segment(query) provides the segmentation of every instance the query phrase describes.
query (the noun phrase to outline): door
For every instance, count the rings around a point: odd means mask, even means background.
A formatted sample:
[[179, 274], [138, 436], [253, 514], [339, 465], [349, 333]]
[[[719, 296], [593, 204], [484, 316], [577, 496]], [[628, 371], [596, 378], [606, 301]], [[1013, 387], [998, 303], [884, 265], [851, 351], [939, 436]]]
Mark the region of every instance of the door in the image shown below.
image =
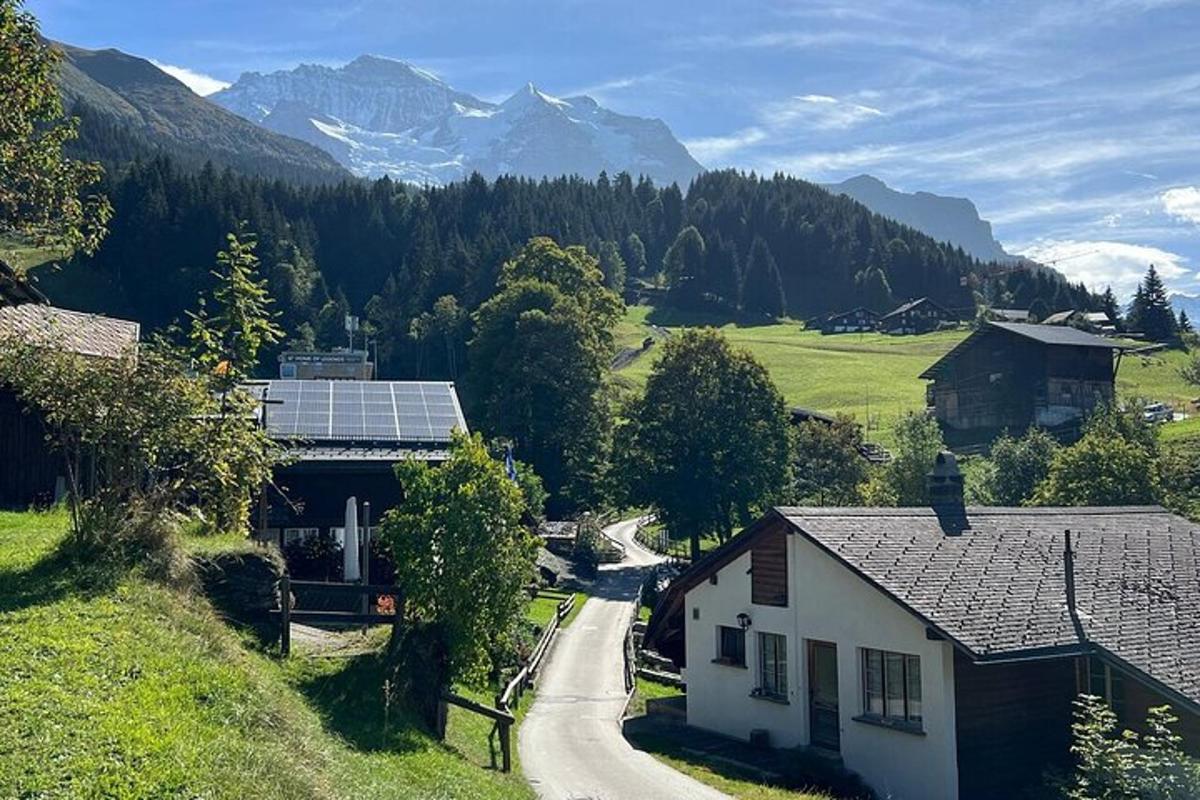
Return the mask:
[[809, 640], [808, 645], [808, 670], [810, 741], [811, 745], [832, 750], [840, 750], [840, 735], [838, 687], [837, 650], [835, 644]]

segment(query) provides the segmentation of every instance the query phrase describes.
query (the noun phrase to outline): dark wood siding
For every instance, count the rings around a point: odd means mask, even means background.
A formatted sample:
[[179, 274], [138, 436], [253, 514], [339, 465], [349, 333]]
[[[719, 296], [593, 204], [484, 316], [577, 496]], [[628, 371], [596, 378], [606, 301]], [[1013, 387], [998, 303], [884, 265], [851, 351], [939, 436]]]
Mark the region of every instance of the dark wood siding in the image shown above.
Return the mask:
[[64, 471], [60, 454], [50, 449], [45, 437], [45, 429], [39, 416], [25, 412], [24, 407], [11, 391], [0, 389], [0, 507], [26, 508], [32, 505], [47, 505], [53, 502], [56, 482]]
[[787, 536], [783, 527], [777, 526], [763, 533], [754, 544], [751, 551], [752, 604], [786, 607], [788, 603]]
[[955, 656], [955, 699], [960, 797], [964, 800], [1009, 800], [1042, 785], [1045, 771], [1052, 767], [1067, 768], [1069, 764], [1070, 725], [1076, 684], [1074, 659], [1068, 658], [1012, 664], [976, 665], [960, 655]]
[[1145, 732], [1145, 720], [1150, 707], [1171, 706], [1171, 713], [1180, 719], [1173, 727], [1174, 731], [1181, 736], [1183, 749], [1189, 753], [1200, 756], [1200, 717], [1180, 707], [1177, 702], [1173, 702], [1128, 674], [1124, 674], [1124, 700], [1120, 722], [1123, 726], [1139, 732]]

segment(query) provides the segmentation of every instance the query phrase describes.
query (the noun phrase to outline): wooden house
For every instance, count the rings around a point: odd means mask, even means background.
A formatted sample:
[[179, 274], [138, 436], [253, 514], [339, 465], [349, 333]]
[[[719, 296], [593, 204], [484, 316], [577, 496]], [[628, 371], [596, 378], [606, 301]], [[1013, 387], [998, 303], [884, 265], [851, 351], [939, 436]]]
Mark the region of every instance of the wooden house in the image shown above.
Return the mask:
[[830, 315], [820, 322], [820, 329], [823, 334], [856, 333], [875, 331], [880, 317], [878, 313], [864, 307], [859, 307], [848, 311]]
[[1113, 400], [1116, 367], [1113, 354], [1123, 349], [1112, 341], [1071, 327], [1036, 324], [989, 322], [980, 327], [919, 376], [932, 382], [927, 389], [929, 403], [949, 442], [960, 443], [986, 441], [1005, 429], [1019, 433], [1033, 424], [1069, 436], [1077, 431], [1082, 419], [1098, 405]]
[[276, 489], [264, 495], [256, 532], [258, 538], [278, 541], [282, 548], [293, 541], [330, 533], [339, 542], [344, 541], [346, 500], [354, 496], [361, 507], [370, 502], [370, 521], [359, 518], [359, 526], [374, 526], [382, 514], [399, 503], [402, 490], [392, 467], [410, 458], [438, 464], [447, 458], [452, 430], [468, 430], [452, 382], [398, 382], [342, 380], [271, 380], [249, 387], [266, 400], [262, 406], [266, 430], [287, 452], [287, 463], [275, 470]]
[[[27, 409], [11, 389], [0, 386], [0, 507], [25, 508], [34, 505], [47, 505], [61, 498], [66, 492], [65, 470], [60, 455], [48, 446], [46, 428], [41, 417]], [[136, 347], [139, 336], [139, 325], [135, 322], [67, 310], [36, 302], [23, 302], [18, 305], [0, 305], [0, 336], [15, 336], [88, 357], [116, 359]], [[7, 299], [17, 294], [5, 292]]]
[[927, 297], [923, 297], [904, 304], [879, 318], [878, 328], [881, 332], [900, 335], [917, 334], [925, 333], [956, 324], [959, 320], [956, 315]]
[[945, 452], [930, 475], [931, 508], [776, 508], [673, 581], [655, 608], [644, 641], [680, 666], [687, 685], [687, 725], [780, 748], [808, 747], [838, 759], [874, 787], [878, 796], [907, 800], [1001, 800], [1042, 795], [1048, 770], [1069, 770], [1073, 701], [1083, 692], [1108, 702], [1122, 725], [1139, 731], [1150, 707], [1171, 705], [1186, 751], [1200, 752], [1200, 628], [1193, 622], [1200, 599], [1200, 527], [1159, 507], [1087, 508], [976, 508], [963, 505], [961, 472]]

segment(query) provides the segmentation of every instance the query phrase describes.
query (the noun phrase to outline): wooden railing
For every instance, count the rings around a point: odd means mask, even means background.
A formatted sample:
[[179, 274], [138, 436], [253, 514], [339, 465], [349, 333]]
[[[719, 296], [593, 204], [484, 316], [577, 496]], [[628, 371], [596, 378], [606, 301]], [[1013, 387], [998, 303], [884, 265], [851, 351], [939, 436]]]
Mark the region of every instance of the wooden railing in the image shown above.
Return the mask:
[[[280, 609], [271, 613], [278, 616], [280, 623], [280, 653], [285, 658], [291, 653], [291, 622], [307, 622], [345, 624], [399, 624], [403, 617], [403, 596], [399, 587], [388, 585], [293, 580], [286, 574], [279, 579]], [[291, 603], [292, 588], [346, 595], [357, 595], [363, 597], [362, 612], [294, 609]], [[372, 606], [371, 598], [393, 597], [393, 606], [390, 612], [383, 612]]]
[[532, 684], [550, 648], [554, 636], [564, 620], [573, 610], [576, 600], [573, 593], [564, 598], [556, 607], [556, 612], [542, 633], [530, 656], [496, 698], [494, 709], [447, 691], [442, 697], [445, 701], [493, 720], [495, 724], [491, 735], [499, 734], [502, 771], [511, 772], [511, 729], [515, 721], [514, 710], [518, 708], [525, 689]]

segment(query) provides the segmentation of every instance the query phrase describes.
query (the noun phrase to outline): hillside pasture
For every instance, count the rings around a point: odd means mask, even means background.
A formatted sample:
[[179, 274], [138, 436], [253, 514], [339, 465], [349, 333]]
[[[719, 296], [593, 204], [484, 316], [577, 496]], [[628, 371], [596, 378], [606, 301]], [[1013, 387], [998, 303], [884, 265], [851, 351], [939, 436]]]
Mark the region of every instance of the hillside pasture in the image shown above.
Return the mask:
[[[638, 348], [647, 336], [657, 336], [652, 326], [674, 331], [707, 324], [719, 328], [732, 344], [747, 349], [768, 369], [788, 404], [830, 413], [847, 413], [866, 425], [870, 439], [888, 443], [896, 420], [905, 413], [925, 408], [925, 382], [917, 376], [969, 334], [968, 328], [913, 336], [893, 336], [875, 333], [824, 335], [815, 330], [806, 330], [801, 322], [786, 320], [775, 323], [732, 322], [707, 315], [660, 310], [645, 306], [629, 306], [615, 333], [619, 347]], [[1190, 400], [1200, 395], [1200, 389], [1186, 384], [1178, 371], [1192, 356], [1182, 351], [1164, 351], [1143, 356], [1127, 355], [1122, 358], [1117, 380], [1118, 397], [1168, 402], [1178, 411], [1193, 413]], [[621, 384], [638, 391], [643, 386], [661, 347], [657, 342], [617, 372]], [[1164, 436], [1171, 436], [1171, 427], [1188, 423], [1174, 423], [1164, 427]]]

